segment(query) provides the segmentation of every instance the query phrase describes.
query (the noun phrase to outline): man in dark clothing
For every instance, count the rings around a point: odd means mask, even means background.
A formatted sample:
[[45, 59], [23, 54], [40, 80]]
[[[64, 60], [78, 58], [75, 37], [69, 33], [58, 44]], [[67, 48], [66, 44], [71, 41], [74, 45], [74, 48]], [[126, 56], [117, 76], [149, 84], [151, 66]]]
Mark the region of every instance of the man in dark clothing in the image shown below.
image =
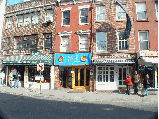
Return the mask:
[[148, 84], [148, 74], [147, 74], [144, 79], [143, 81], [144, 93], [143, 95], [145, 95], [145, 92], [147, 97], [148, 95], [148, 90], [147, 92]]
[[138, 94], [138, 88], [139, 78], [139, 74], [138, 76], [137, 72], [136, 70], [133, 78], [134, 78], [133, 84], [134, 82], [134, 94]]

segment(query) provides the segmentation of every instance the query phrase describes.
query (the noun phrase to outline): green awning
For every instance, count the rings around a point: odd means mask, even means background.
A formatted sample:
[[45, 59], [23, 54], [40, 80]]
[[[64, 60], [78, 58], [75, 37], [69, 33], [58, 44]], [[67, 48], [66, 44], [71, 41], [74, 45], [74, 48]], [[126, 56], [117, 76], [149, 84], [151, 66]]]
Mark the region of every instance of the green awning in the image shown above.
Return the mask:
[[53, 63], [53, 55], [36, 55], [30, 56], [32, 55], [26, 56], [21, 55], [19, 56], [10, 56], [5, 59], [4, 59], [2, 63], [5, 65], [36, 65], [41, 62], [42, 63], [44, 63], [44, 65], [52, 65]]

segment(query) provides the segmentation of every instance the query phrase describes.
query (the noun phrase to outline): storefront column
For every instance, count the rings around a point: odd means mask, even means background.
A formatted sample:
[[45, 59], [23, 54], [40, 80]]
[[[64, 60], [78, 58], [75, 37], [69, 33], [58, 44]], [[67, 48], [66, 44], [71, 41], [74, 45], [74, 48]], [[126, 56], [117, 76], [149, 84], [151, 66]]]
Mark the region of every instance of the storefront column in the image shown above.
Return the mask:
[[28, 78], [28, 66], [25, 66], [24, 75], [24, 87], [27, 88], [29, 87]]
[[[9, 82], [9, 77], [8, 68], [10, 67], [6, 66], [5, 76], [6, 74], [5, 78], [6, 84], [7, 85], [8, 80]], [[9, 83], [8, 82], [8, 84], [9, 84]]]
[[94, 66], [90, 66], [90, 91], [94, 91]]
[[54, 88], [58, 88], [59, 86], [60, 81], [59, 78], [59, 66], [55, 66], [55, 77], [54, 84]]
[[51, 78], [50, 83], [50, 89], [54, 89], [54, 85], [55, 73], [55, 67], [53, 66], [51, 66], [51, 76], [50, 80]]

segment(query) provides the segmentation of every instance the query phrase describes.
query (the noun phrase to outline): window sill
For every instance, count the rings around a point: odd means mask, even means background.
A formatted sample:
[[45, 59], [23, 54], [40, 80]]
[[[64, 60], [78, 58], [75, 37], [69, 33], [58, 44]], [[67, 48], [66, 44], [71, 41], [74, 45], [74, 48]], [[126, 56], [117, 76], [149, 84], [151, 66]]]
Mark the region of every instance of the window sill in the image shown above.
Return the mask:
[[102, 22], [106, 22], [106, 20], [101, 20], [103, 21], [94, 21], [97, 23]]
[[78, 25], [89, 25], [89, 23], [81, 23]]
[[126, 22], [126, 20], [116, 20], [116, 22]]
[[61, 27], [70, 27], [70, 25], [61, 25]]
[[138, 22], [150, 22], [147, 20], [135, 20]]

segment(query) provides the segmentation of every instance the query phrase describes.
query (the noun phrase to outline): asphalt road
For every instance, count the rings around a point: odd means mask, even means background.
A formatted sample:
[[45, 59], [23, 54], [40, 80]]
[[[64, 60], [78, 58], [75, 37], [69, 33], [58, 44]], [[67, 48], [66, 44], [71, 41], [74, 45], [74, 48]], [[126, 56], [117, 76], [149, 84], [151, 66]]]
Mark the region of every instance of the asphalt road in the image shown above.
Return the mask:
[[[6, 94], [0, 93], [0, 113], [2, 118], [11, 119], [157, 119], [158, 115], [157, 116], [158, 109], [158, 105], [155, 106], [157, 107], [153, 107], [153, 111], [148, 111], [130, 108], [130, 106], [124, 107], [118, 106], [116, 105], [121, 105], [118, 103], [124, 103], [122, 102], [117, 102], [113, 105], [109, 104], [101, 104], [95, 103], [97, 104], [89, 103], [83, 103], [67, 101], [67, 102], [63, 101], [44, 99], [40, 99], [23, 96], [21, 96]], [[145, 106], [151, 108], [151, 103], [149, 103]], [[155, 108], [157, 112], [154, 111]]]

